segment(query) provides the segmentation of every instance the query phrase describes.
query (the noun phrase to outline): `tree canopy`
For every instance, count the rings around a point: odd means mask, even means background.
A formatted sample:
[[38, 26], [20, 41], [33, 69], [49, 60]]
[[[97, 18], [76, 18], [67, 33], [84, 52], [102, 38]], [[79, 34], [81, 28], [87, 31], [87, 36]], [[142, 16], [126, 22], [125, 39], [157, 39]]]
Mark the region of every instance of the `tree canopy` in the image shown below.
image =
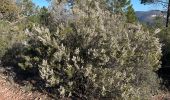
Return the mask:
[[13, 20], [17, 18], [18, 16], [18, 14], [19, 10], [17, 6], [13, 0], [1, 0], [0, 5], [0, 13], [1, 13], [3, 18], [9, 20]]

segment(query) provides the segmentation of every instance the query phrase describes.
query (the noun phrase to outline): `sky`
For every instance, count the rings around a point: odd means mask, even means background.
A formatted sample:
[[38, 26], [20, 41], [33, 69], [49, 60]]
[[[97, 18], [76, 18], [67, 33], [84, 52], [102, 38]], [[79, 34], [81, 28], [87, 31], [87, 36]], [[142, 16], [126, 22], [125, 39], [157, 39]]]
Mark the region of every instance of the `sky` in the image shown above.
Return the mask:
[[41, 7], [45, 6], [48, 7], [48, 2], [45, 0], [32, 0], [33, 2], [34, 3], [39, 6]]
[[156, 4], [152, 4], [148, 5], [140, 4], [140, 0], [131, 0], [131, 4], [132, 2], [133, 7], [135, 10], [136, 11], [142, 11], [155, 10], [163, 10], [163, 7], [162, 9], [161, 5]]
[[[131, 0], [132, 2], [133, 7], [135, 10], [136, 11], [142, 11], [155, 10], [162, 10], [163, 8], [158, 5], [154, 4], [155, 5], [146, 5], [140, 4], [140, 0]], [[40, 6], [41, 7], [45, 6], [48, 7], [48, 2], [45, 0], [33, 0], [33, 1], [35, 4]]]

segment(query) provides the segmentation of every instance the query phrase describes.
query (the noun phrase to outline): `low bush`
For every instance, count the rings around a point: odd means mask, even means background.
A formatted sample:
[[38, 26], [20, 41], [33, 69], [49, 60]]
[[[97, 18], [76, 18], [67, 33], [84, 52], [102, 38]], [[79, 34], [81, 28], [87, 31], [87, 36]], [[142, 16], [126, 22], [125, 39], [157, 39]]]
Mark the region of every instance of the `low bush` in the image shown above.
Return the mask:
[[112, 14], [108, 11], [101, 8], [97, 4], [94, 0], [95, 7], [93, 6], [91, 10], [87, 13], [80, 9], [77, 15], [80, 15], [76, 20], [65, 23], [61, 23], [56, 26], [56, 33], [50, 33], [48, 29], [41, 27], [33, 27], [30, 33], [31, 34], [29, 39], [26, 43], [21, 46], [16, 47], [19, 49], [14, 48], [15, 52], [7, 52], [3, 59], [3, 65], [13, 66], [17, 70], [16, 74], [20, 74], [24, 75], [24, 72], [29, 72], [29, 75], [33, 75], [32, 77], [38, 76], [45, 81], [46, 87], [52, 88], [52, 92], [54, 93], [56, 98], [64, 98], [66, 97], [84, 99], [99, 99], [108, 98], [118, 100], [128, 100], [149, 99], [153, 94], [157, 92], [159, 86], [157, 77], [155, 71], [159, 69], [160, 60], [161, 52], [161, 46], [158, 39], [154, 34], [147, 32], [142, 29], [141, 25], [125, 24], [124, 18]]

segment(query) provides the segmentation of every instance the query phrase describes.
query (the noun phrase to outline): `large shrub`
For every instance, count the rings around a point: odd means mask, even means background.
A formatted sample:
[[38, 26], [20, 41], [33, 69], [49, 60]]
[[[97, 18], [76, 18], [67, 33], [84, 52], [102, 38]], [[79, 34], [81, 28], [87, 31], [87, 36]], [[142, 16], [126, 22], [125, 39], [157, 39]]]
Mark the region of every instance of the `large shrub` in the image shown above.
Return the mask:
[[24, 32], [19, 30], [18, 26], [11, 25], [11, 23], [7, 21], [1, 20], [0, 21], [0, 60], [1, 58], [5, 53], [7, 50], [7, 49], [11, 48], [14, 43], [15, 45], [15, 43], [24, 41], [26, 38], [26, 34], [25, 36]]
[[[148, 32], [143, 31], [141, 25], [137, 25], [125, 24], [124, 18], [117, 15], [113, 15], [111, 12], [106, 10], [103, 6], [101, 7], [99, 2], [94, 0], [95, 1], [82, 2], [82, 5], [75, 4], [73, 11], [76, 16], [76, 20], [65, 23], [61, 23], [56, 26], [56, 33], [50, 33], [47, 28], [39, 27], [35, 27], [30, 34], [32, 34], [26, 44], [20, 49], [16, 53], [12, 52], [4, 56], [3, 63], [20, 68], [21, 71], [28, 71], [33, 73], [38, 73], [41, 78], [46, 82], [46, 87], [52, 87], [56, 92], [56, 97], [60, 98], [67, 97], [77, 98], [84, 99], [94, 99], [105, 98], [125, 100], [130, 99], [134, 100], [139, 99], [149, 99], [156, 91], [158, 87], [158, 81], [155, 72], [159, 67], [159, 61], [161, 53], [161, 46], [158, 39], [152, 34]], [[85, 4], [90, 2], [92, 4], [85, 6]], [[11, 57], [8, 55], [14, 55]], [[14, 59], [18, 59], [14, 61]]]
[[18, 18], [19, 10], [16, 4], [15, 5], [15, 1], [11, 0], [1, 0], [0, 5], [0, 16], [1, 14], [0, 19], [4, 19], [9, 21], [13, 21], [17, 19]]
[[160, 37], [160, 42], [163, 44], [162, 49], [162, 54], [163, 54], [162, 58], [162, 62], [163, 68], [165, 66], [169, 66], [170, 64], [170, 35], [169, 28], [165, 28], [163, 29], [159, 32], [157, 36], [158, 36], [159, 39]]

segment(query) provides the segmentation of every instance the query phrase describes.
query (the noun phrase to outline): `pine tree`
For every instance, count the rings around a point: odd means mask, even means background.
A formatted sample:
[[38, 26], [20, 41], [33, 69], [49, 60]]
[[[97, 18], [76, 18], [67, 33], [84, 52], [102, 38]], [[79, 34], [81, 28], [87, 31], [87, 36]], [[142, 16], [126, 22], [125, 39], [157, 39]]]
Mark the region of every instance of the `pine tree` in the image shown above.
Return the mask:
[[113, 3], [114, 9], [115, 14], [116, 13], [120, 13], [125, 11], [126, 9], [130, 4], [130, 0], [115, 0], [113, 1], [114, 5]]
[[131, 4], [130, 6], [128, 6], [126, 14], [127, 22], [130, 23], [135, 23], [137, 20], [137, 16], [136, 18], [135, 12]]
[[49, 21], [50, 13], [49, 13], [47, 8], [46, 7], [42, 7], [40, 10], [39, 14], [40, 12], [39, 17], [40, 15], [40, 23], [45, 26], [49, 25]]
[[19, 11], [17, 6], [16, 5], [14, 1], [10, 0], [1, 0], [0, 5], [0, 12], [1, 16], [3, 19], [7, 19], [7, 20], [11, 21], [17, 18], [18, 16], [18, 11]]
[[20, 8], [22, 16], [23, 15], [24, 15], [28, 16], [33, 15], [36, 9], [36, 7], [34, 3], [33, 4], [32, 0], [17, 0], [17, 3]]

